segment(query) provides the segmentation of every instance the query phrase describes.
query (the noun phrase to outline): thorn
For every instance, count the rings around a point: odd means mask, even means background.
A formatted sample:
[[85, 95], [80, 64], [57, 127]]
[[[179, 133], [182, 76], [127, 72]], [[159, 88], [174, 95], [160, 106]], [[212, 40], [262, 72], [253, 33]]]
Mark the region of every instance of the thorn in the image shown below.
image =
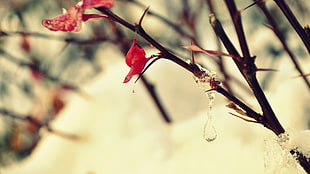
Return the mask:
[[[161, 58], [159, 57], [154, 56], [156, 57], [156, 58], [146, 66], [144, 70], [140, 73], [138, 77], [135, 81], [134, 83], [136, 83], [141, 77], [149, 67], [159, 59]], [[152, 55], [150, 58], [154, 58]]]
[[277, 69], [273, 69], [265, 68], [258, 68], [257, 67], [256, 72], [259, 71], [279, 71]]
[[143, 20], [150, 7], [149, 5], [145, 10], [140, 19], [138, 25], [141, 26]]
[[305, 77], [310, 76], [310, 73], [305, 74], [299, 75], [292, 77], [293, 78]]

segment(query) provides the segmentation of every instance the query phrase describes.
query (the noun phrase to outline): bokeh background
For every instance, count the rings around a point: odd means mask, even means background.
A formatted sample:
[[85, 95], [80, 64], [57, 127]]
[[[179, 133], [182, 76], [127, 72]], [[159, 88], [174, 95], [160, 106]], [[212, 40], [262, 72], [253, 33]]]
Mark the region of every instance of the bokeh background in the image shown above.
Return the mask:
[[[49, 31], [41, 25], [42, 19], [51, 18], [62, 13], [62, 8], [68, 8], [78, 2], [73, 0], [40, 1], [36, 0], [0, 0], [0, 114], [0, 174], [37, 174], [41, 173], [78, 174], [139, 174], [228, 173], [305, 173], [288, 153], [288, 149], [280, 147], [281, 141], [271, 132], [260, 125], [246, 122], [230, 114], [231, 110], [224, 106], [230, 102], [218, 93], [212, 105], [213, 123], [217, 133], [217, 139], [211, 143], [203, 139], [203, 128], [207, 118], [209, 101], [203, 91], [198, 87], [190, 73], [168, 60], [159, 60], [148, 69], [144, 75], [153, 85], [163, 105], [173, 122], [169, 124], [164, 122], [159, 111], [142, 82], [123, 84], [123, 80], [129, 70], [124, 59], [134, 37], [146, 51], [148, 56], [159, 52], [133, 32], [106, 19], [85, 22], [81, 32], [75, 33]], [[257, 56], [257, 67], [262, 68], [272, 68], [278, 71], [258, 72], [260, 82], [278, 118], [286, 130], [291, 134], [309, 129], [310, 125], [310, 97], [309, 89], [299, 75], [281, 44], [268, 26], [266, 20], [257, 7], [253, 6], [243, 12], [242, 17], [251, 54]], [[185, 59], [191, 59], [191, 53], [179, 46], [191, 44], [192, 39], [204, 49], [219, 50], [217, 40], [208, 21], [210, 11], [205, 0], [190, 0], [124, 1], [118, 0], [110, 10], [132, 23], [137, 23], [144, 10], [149, 6], [151, 13], [144, 18], [143, 26], [148, 33], [170, 50]], [[259, 106], [230, 58], [221, 59], [230, 80], [224, 77], [218, 58], [202, 54], [195, 54], [195, 60], [210, 70], [215, 71], [220, 79], [225, 82], [234, 94], [245, 102], [252, 108], [259, 112]], [[273, 1], [266, 1], [267, 6], [275, 18], [290, 48], [300, 63], [305, 73], [310, 73], [310, 57], [299, 38]], [[213, 1], [216, 15], [237, 47], [238, 43], [228, 11], [223, 1]], [[292, 1], [286, 1], [303, 25], [309, 24], [309, 3], [304, 0]], [[239, 10], [246, 7], [253, 2], [237, 0]], [[309, 139], [306, 133], [302, 138], [305, 145]], [[94, 9], [88, 9], [86, 13], [100, 13]]]

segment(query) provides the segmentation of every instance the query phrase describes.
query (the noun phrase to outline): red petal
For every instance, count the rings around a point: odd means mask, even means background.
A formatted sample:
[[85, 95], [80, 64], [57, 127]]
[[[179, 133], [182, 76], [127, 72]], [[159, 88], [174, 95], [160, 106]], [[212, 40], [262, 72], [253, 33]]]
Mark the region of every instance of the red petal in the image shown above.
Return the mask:
[[81, 30], [82, 24], [82, 15], [84, 12], [84, 8], [82, 8], [81, 3], [81, 1], [74, 6], [69, 8], [68, 11], [64, 14], [51, 19], [44, 19], [42, 22], [43, 26], [47, 28], [52, 31], [70, 31], [77, 32]]
[[126, 63], [131, 69], [130, 71], [125, 78], [123, 83], [125, 83], [129, 82], [132, 77], [133, 76], [142, 72], [146, 64], [150, 59], [145, 57], [146, 54], [143, 48], [140, 47], [137, 42], [136, 39], [134, 39], [131, 47], [127, 53], [126, 58]]
[[83, 0], [83, 8], [91, 8], [100, 7], [111, 8], [114, 4], [114, 0]]
[[130, 71], [129, 72], [125, 78], [123, 82], [124, 83], [125, 83], [129, 82], [134, 75], [139, 74], [142, 72], [146, 64], [150, 59], [146, 58], [144, 59], [140, 62], [131, 67]]
[[140, 62], [142, 61], [140, 60], [146, 59], [145, 56], [146, 54], [143, 48], [140, 47], [137, 42], [136, 39], [134, 39], [131, 47], [127, 53], [126, 58], [126, 64], [130, 67], [131, 67]]

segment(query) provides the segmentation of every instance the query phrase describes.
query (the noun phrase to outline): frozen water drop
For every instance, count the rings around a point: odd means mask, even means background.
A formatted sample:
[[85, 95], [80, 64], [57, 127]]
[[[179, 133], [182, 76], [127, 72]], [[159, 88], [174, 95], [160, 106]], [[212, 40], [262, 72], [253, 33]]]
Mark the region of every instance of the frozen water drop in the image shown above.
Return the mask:
[[207, 116], [207, 120], [204, 126], [203, 136], [206, 141], [210, 142], [215, 140], [217, 136], [216, 130], [213, 124], [212, 115], [212, 105], [213, 101], [215, 98], [215, 93], [212, 91], [208, 91], [210, 92], [206, 92], [206, 94], [209, 100], [209, 103]]
[[[213, 125], [212, 116], [212, 105], [213, 101], [215, 98], [215, 92], [211, 90], [213, 86], [212, 85], [211, 83], [213, 83], [216, 77], [216, 73], [207, 69], [202, 66], [198, 64], [197, 65], [200, 69], [199, 73], [194, 76], [194, 79], [199, 88], [206, 92], [205, 93], [209, 100], [208, 110], [207, 115], [207, 120], [204, 126], [203, 133], [204, 139], [209, 142], [213, 141], [216, 139], [217, 135], [215, 128]], [[215, 81], [219, 83], [218, 85], [220, 85], [220, 81]]]
[[213, 126], [212, 119], [209, 118], [205, 124], [204, 126], [204, 130], [203, 135], [205, 140], [209, 142], [214, 141], [217, 137], [217, 135], [215, 127]]

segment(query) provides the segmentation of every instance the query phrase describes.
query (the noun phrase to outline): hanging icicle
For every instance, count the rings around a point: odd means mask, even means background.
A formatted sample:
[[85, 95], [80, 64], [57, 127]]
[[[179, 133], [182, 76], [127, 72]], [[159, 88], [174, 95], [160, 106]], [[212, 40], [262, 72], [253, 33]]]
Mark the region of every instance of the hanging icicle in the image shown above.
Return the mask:
[[207, 118], [206, 122], [204, 126], [203, 132], [203, 136], [206, 141], [210, 142], [215, 140], [217, 136], [216, 130], [213, 124], [212, 115], [212, 108], [213, 102], [215, 98], [215, 92], [211, 90], [210, 92], [210, 88], [211, 89], [215, 86], [214, 83], [216, 83], [216, 85], [220, 85], [220, 82], [216, 80], [216, 73], [212, 71], [210, 71], [203, 67], [199, 65], [201, 75], [200, 73], [199, 77], [195, 76], [194, 77], [195, 81], [202, 90], [206, 92], [205, 93], [207, 96], [209, 100], [208, 110], [207, 114]]

